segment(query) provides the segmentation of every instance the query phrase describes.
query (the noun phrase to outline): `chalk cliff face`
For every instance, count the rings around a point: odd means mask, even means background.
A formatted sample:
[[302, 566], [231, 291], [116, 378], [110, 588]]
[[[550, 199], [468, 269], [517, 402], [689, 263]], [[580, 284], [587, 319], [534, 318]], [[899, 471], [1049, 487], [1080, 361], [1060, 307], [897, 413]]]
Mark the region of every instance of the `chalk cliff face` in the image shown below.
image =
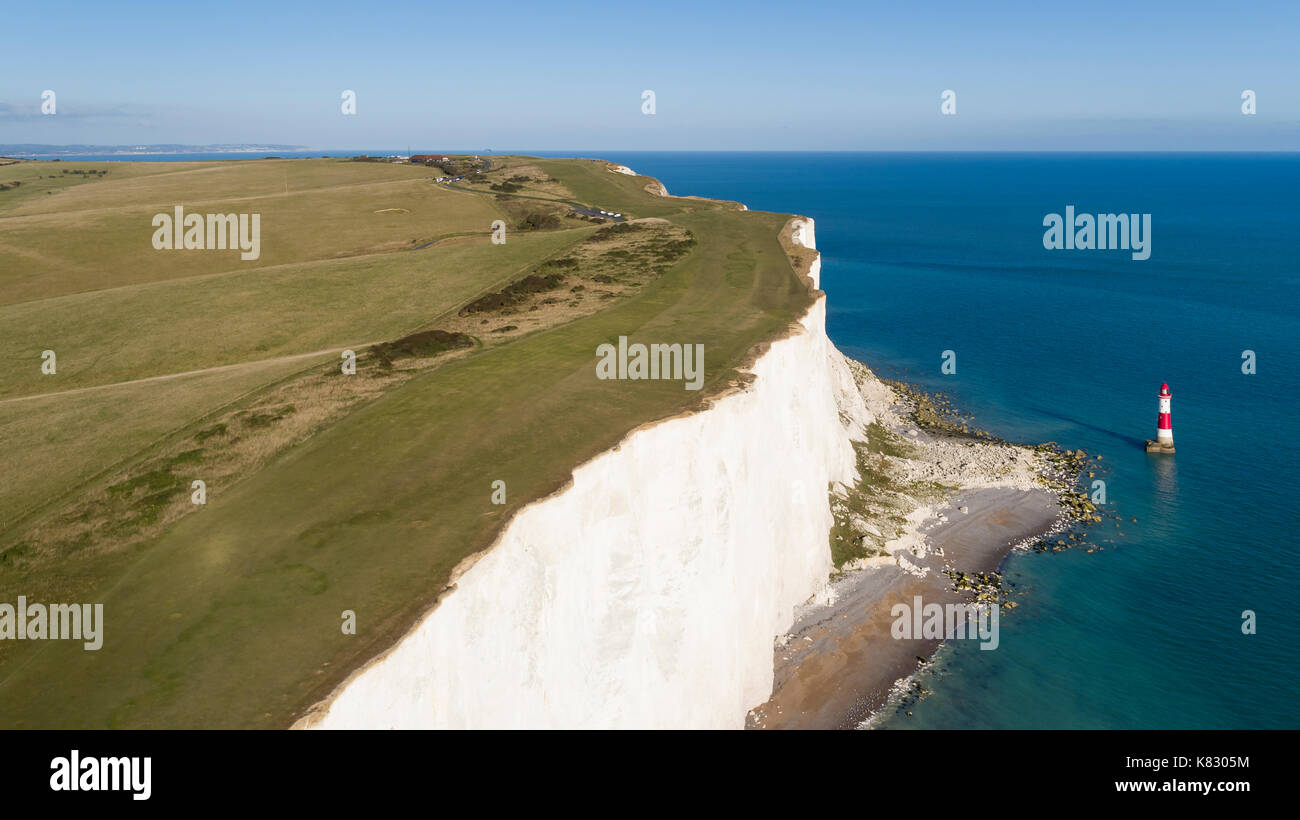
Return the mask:
[[[344, 682], [300, 727], [340, 728], [535, 727], [743, 727], [747, 710], [767, 700], [773, 685], [772, 640], [791, 626], [794, 607], [824, 587], [830, 569], [828, 484], [856, 479], [851, 441], [871, 419], [843, 358], [826, 337], [824, 296], [813, 305], [794, 334], [773, 343], [755, 362], [753, 384], [719, 398], [709, 409], [634, 431], [620, 446], [577, 468], [571, 486], [518, 512], [494, 545], [455, 580], [456, 587], [398, 645]], [[812, 220], [797, 221], [792, 240], [814, 247]], [[817, 260], [809, 271], [815, 286], [820, 272]]]

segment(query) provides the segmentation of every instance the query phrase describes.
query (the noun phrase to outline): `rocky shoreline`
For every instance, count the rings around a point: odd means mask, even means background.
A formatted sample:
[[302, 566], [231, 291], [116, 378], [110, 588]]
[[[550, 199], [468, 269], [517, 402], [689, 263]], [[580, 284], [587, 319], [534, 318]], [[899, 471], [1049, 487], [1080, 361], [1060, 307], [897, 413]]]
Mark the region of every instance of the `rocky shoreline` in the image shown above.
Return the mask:
[[875, 421], [858, 447], [858, 486], [837, 488], [831, 497], [836, 520], [830, 543], [837, 567], [826, 587], [796, 610], [794, 626], [774, 643], [774, 686], [770, 699], [748, 713], [747, 728], [829, 729], [863, 727], [891, 698], [911, 694], [914, 675], [943, 643], [936, 638], [895, 638], [891, 632], [893, 606], [921, 600], [942, 605], [992, 600], [1004, 615], [1015, 608], [1014, 593], [996, 571], [1013, 549], [1066, 549], [1083, 543], [1074, 532], [1053, 544], [1051, 538], [1101, 518], [1077, 483], [1092, 461], [1085, 452], [1064, 450], [1051, 443], [1034, 446], [1012, 444], [977, 429], [945, 398], [905, 384], [879, 380], [866, 366], [850, 360], [849, 368]]

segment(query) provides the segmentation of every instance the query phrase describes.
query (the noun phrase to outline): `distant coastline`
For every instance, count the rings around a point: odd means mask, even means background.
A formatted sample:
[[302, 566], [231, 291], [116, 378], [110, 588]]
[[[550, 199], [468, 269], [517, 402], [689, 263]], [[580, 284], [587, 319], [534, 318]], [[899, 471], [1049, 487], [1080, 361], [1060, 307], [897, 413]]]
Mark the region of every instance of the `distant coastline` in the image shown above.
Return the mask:
[[[0, 157], [30, 161], [55, 161], [110, 162], [114, 161], [161, 162], [235, 161], [270, 158], [277, 159], [349, 158], [359, 156], [382, 157], [408, 157], [407, 149], [328, 149], [264, 144], [250, 145], [176, 146], [157, 145], [145, 146], [90, 146], [0, 145]], [[450, 151], [458, 155], [484, 153], [471, 151]], [[417, 148], [410, 153], [420, 153], [425, 149]]]
[[83, 158], [93, 156], [134, 157], [160, 155], [253, 154], [274, 151], [302, 152], [311, 150], [309, 146], [265, 143], [193, 145], [178, 144], [112, 145], [74, 144], [70, 145], [30, 144], [0, 144], [0, 155], [25, 159], [48, 158]]

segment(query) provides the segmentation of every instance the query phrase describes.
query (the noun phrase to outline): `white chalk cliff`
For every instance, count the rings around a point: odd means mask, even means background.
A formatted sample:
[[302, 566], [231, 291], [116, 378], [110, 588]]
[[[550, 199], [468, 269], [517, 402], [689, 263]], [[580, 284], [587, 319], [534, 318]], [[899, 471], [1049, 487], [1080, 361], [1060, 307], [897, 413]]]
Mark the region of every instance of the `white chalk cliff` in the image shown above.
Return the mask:
[[[349, 678], [297, 727], [328, 728], [586, 727], [743, 728], [747, 711], [768, 699], [773, 685], [773, 639], [790, 628], [795, 607], [823, 588], [830, 572], [828, 484], [856, 480], [851, 440], [871, 418], [844, 359], [825, 334], [825, 298], [822, 294], [789, 336], [772, 343], [752, 367], [754, 382], [717, 399], [709, 409], [638, 429], [614, 449], [577, 468], [570, 486], [519, 511], [492, 547], [467, 563], [451, 591], [398, 644]], [[815, 248], [812, 220], [794, 223], [793, 242]], [[817, 288], [821, 264], [815, 260], [809, 273]]]

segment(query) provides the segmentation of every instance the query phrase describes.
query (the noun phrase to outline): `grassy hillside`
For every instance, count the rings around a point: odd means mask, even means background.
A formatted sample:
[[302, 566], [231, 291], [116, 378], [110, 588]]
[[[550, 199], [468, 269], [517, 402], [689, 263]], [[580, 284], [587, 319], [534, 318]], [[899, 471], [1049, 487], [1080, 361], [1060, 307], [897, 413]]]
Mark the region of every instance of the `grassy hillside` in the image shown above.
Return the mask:
[[[0, 399], [111, 383], [150, 376], [379, 341], [420, 326], [499, 283], [507, 282], [533, 263], [581, 239], [591, 229], [573, 228], [563, 231], [519, 235], [501, 247], [483, 241], [448, 244], [420, 250], [287, 265], [119, 287], [0, 306], [0, 345], [9, 363], [0, 386]], [[41, 373], [41, 353], [48, 348], [57, 352], [58, 372], [52, 376]]]
[[[0, 484], [0, 509], [12, 511], [0, 538], [0, 599], [103, 602], [106, 621], [104, 649], [88, 653], [72, 642], [0, 643], [0, 726], [284, 726], [400, 635], [436, 600], [457, 562], [489, 544], [515, 509], [564, 485], [573, 469], [645, 422], [679, 413], [728, 385], [753, 345], [781, 334], [811, 301], [777, 238], [788, 217], [647, 193], [648, 179], [612, 173], [596, 161], [495, 158], [491, 172], [452, 187], [429, 182], [436, 169], [316, 160], [185, 164], [174, 173], [114, 163], [109, 176], [59, 191], [77, 214], [112, 208], [111, 185], [144, 211], [183, 192], [195, 202], [290, 202], [274, 190], [279, 176], [315, 191], [301, 194], [304, 229], [325, 235], [333, 226], [311, 228], [314, 199], [364, 211], [382, 189], [391, 208], [446, 208], [446, 215], [414, 226], [321, 237], [346, 259], [313, 254], [307, 243], [274, 249], [282, 264], [213, 271], [157, 263], [146, 278], [134, 278], [132, 257], [169, 254], [123, 240], [105, 253], [103, 282], [50, 274], [47, 289], [0, 307], [0, 330], [7, 357], [0, 398], [0, 431], [6, 433], [6, 466], [35, 480]], [[705, 345], [706, 386], [697, 394], [672, 381], [598, 381], [595, 348], [622, 335], [638, 341]], [[334, 350], [431, 328], [465, 341], [448, 350], [408, 342], [361, 355], [357, 376], [341, 374]], [[31, 195], [7, 206], [0, 191], [0, 245], [24, 249], [31, 219], [58, 220]], [[563, 201], [656, 219], [613, 230], [570, 215]], [[40, 350], [63, 347], [58, 376], [40, 376]], [[188, 505], [188, 481], [209, 477], [207, 505]], [[504, 246], [488, 242], [488, 224], [499, 217], [512, 225]], [[114, 387], [113, 383], [212, 367], [224, 370]], [[452, 237], [424, 250], [398, 250], [412, 238]], [[342, 611], [357, 613], [358, 635], [341, 634]], [[492, 482], [506, 481], [507, 504], [492, 504]], [[513, 179], [509, 196], [489, 187]], [[321, 358], [282, 358], [329, 349]], [[543, 230], [515, 230], [532, 218]]]
[[[5, 219], [0, 238], [0, 305], [74, 293], [223, 272], [238, 272], [295, 262], [403, 250], [440, 238], [469, 234], [486, 235], [500, 212], [487, 198], [469, 196], [429, 182], [430, 169], [419, 166], [327, 160], [252, 160], [199, 164], [154, 162], [153, 166], [181, 165], [180, 169], [133, 175], [128, 163], [34, 163], [0, 167], [0, 186], [35, 165], [47, 170], [17, 188], [0, 191], [0, 215]], [[257, 260], [241, 260], [238, 251], [153, 250], [153, 215], [172, 212], [178, 204], [187, 212], [260, 214], [261, 254]], [[104, 176], [64, 175], [63, 171], [104, 171]]]

